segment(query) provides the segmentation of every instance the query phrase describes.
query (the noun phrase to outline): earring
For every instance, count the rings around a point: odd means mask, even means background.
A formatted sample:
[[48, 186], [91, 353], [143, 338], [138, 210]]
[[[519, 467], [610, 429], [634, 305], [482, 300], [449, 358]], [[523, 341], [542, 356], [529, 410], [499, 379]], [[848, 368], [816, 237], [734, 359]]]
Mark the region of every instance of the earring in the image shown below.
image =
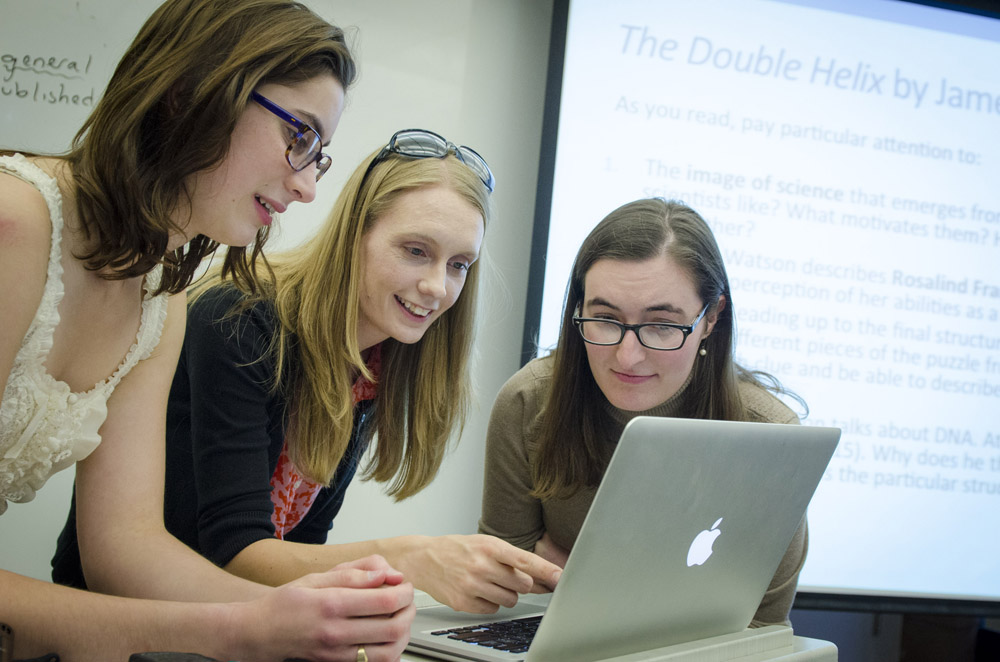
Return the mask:
[[698, 352], [699, 355], [703, 357], [707, 355], [708, 352], [707, 351], [704, 347], [701, 347]]

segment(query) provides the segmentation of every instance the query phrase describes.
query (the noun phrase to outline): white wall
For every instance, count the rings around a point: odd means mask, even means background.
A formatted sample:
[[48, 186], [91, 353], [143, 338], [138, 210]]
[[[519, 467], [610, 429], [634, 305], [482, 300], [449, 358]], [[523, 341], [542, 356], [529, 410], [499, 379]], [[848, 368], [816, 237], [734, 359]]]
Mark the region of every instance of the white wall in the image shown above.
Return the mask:
[[[316, 202], [286, 212], [274, 247], [288, 246], [308, 238], [325, 216], [347, 176], [362, 158], [387, 140], [396, 129], [417, 127], [435, 130], [454, 142], [472, 146], [486, 158], [497, 177], [497, 220], [487, 231], [485, 260], [491, 261], [499, 277], [485, 278], [474, 375], [478, 403], [459, 443], [446, 460], [438, 479], [419, 495], [399, 504], [392, 503], [375, 484], [353, 484], [330, 538], [332, 543], [408, 533], [436, 534], [474, 532], [479, 515], [484, 437], [491, 403], [500, 386], [518, 367], [526, 292], [552, 0], [310, 0], [306, 3], [332, 22], [347, 28], [360, 66], [360, 81], [348, 92], [348, 105], [329, 151], [335, 163], [322, 182]], [[70, 470], [52, 478], [33, 503], [11, 506], [0, 519], [0, 567], [47, 580], [54, 541], [64, 521], [72, 482]], [[0, 0], [0, 13], [6, 21], [30, 5], [42, 13], [45, 3], [63, 5], [64, 0]], [[59, 43], [39, 46], [29, 32], [40, 29], [35, 24], [16, 27], [32, 53], [58, 54]], [[88, 23], [66, 18], [67, 25], [52, 27], [56, 14], [46, 14], [46, 35], [72, 29], [76, 39]], [[0, 118], [20, 117], [28, 107], [0, 95]], [[93, 4], [94, 13], [110, 10], [118, 5], [157, 4], [149, 0], [102, 0]], [[93, 48], [116, 50], [118, 43], [94, 29]], [[9, 52], [11, 41], [0, 38], [0, 54]], [[1, 38], [15, 26], [0, 27]], [[0, 126], [0, 145], [7, 138]]]

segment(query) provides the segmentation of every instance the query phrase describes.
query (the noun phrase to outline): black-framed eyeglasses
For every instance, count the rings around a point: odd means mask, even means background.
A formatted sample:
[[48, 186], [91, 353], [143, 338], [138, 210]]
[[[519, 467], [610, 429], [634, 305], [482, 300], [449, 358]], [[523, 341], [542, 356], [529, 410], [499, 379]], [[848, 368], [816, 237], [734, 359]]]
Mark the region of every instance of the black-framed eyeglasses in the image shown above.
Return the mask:
[[494, 190], [495, 178], [483, 157], [470, 147], [456, 145], [438, 134], [428, 130], [418, 129], [397, 130], [388, 143], [376, 156], [369, 165], [362, 179], [363, 182], [375, 166], [393, 154], [411, 158], [445, 158], [450, 153], [455, 153], [456, 157], [470, 168], [479, 177], [491, 194]]
[[689, 325], [684, 325], [664, 322], [656, 323], [625, 324], [611, 319], [595, 318], [585, 318], [574, 315], [572, 319], [584, 341], [591, 344], [604, 346], [619, 345], [623, 340], [627, 331], [632, 330], [641, 344], [650, 349], [661, 351], [673, 351], [681, 348], [688, 337], [698, 325], [709, 307], [705, 306], [695, 320]]
[[322, 152], [322, 139], [316, 130], [287, 111], [254, 90], [251, 94], [251, 98], [260, 105], [293, 127], [296, 132], [291, 138], [286, 151], [286, 159], [293, 170], [299, 172], [314, 162], [316, 165], [316, 181], [320, 180], [330, 167], [332, 160], [328, 155]]

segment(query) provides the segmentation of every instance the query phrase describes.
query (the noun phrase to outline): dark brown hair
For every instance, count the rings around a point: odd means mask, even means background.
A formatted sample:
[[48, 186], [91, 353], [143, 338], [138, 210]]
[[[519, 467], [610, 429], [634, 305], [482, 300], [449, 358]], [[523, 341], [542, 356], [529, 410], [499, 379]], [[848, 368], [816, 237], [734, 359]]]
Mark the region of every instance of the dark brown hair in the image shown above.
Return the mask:
[[553, 357], [553, 371], [544, 408], [539, 417], [539, 452], [534, 468], [534, 495], [540, 498], [567, 497], [582, 486], [595, 487], [600, 481], [607, 462], [606, 440], [612, 423], [605, 411], [605, 399], [590, 370], [583, 341], [571, 320], [584, 298], [585, 276], [597, 260], [642, 261], [664, 255], [669, 256], [690, 276], [708, 316], [716, 312], [720, 295], [726, 298], [711, 334], [701, 343], [707, 353], [696, 360], [681, 408], [683, 417], [722, 420], [748, 420], [748, 413], [738, 394], [738, 380], [751, 380], [773, 391], [785, 392], [771, 375], [746, 370], [734, 363], [735, 310], [724, 261], [710, 227], [698, 213], [681, 203], [655, 198], [630, 202], [609, 213], [586, 237], [576, 257], [567, 291], [558, 344]]
[[[300, 3], [287, 0], [168, 0], [148, 19], [118, 65], [103, 96], [75, 138], [68, 158], [73, 174], [79, 218], [93, 249], [77, 257], [109, 279], [124, 279], [145, 274], [158, 264], [165, 264], [159, 292], [179, 293], [191, 282], [199, 262], [219, 246], [203, 234], [193, 238], [186, 246], [166, 254], [169, 232], [180, 232], [170, 214], [189, 197], [184, 183], [191, 174], [217, 166], [229, 151], [231, 135], [255, 88], [266, 83], [296, 84], [320, 75], [332, 74], [346, 89], [355, 79], [356, 69], [341, 29], [333, 26]], [[268, 233], [262, 228], [251, 248], [230, 248], [223, 268], [251, 290], [256, 288], [255, 264]]]

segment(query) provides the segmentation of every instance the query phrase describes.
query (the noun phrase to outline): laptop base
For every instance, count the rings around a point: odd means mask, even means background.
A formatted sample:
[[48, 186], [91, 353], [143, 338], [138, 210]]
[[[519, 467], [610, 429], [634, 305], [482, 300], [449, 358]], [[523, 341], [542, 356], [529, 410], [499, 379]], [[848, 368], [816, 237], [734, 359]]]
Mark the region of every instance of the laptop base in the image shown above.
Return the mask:
[[[790, 626], [772, 625], [708, 638], [610, 658], [601, 662], [761, 662], [778, 659], [795, 652], [793, 631]], [[408, 652], [445, 660], [465, 661], [471, 659], [463, 656], [452, 656], [445, 652], [427, 649], [411, 642]], [[425, 593], [416, 591], [416, 599], [419, 617], [427, 607], [436, 607], [445, 612], [451, 611]], [[453, 612], [456, 624], [482, 622], [484, 616]], [[546, 596], [522, 596], [521, 608], [535, 609], [530, 603], [536, 602], [544, 604]], [[503, 610], [497, 618], [515, 617], [520, 614], [515, 609]], [[530, 651], [526, 657], [517, 657], [532, 662]]]
[[[792, 627], [773, 625], [761, 628], [747, 629], [743, 631], [626, 655], [609, 658], [605, 662], [761, 662], [794, 653], [794, 640]], [[527, 660], [531, 662], [530, 653]]]

